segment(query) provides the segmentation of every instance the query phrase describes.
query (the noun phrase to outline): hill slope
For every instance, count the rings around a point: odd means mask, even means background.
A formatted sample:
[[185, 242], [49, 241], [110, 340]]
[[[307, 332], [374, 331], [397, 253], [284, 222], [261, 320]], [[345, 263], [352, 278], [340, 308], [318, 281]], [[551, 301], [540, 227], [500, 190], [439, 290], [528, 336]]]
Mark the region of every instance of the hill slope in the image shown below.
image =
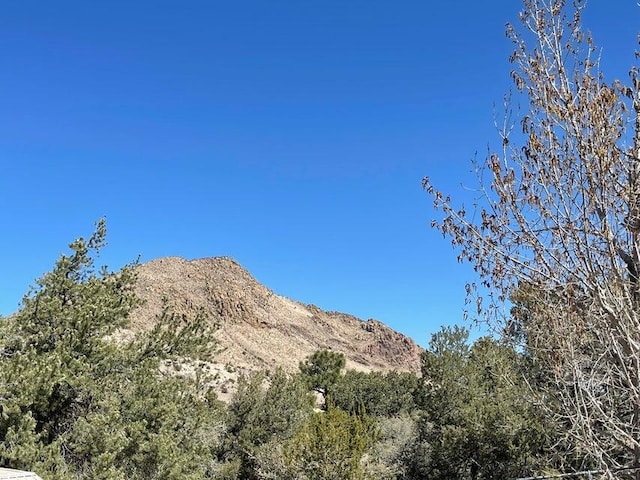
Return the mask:
[[167, 257], [143, 264], [138, 267], [138, 293], [146, 302], [133, 314], [133, 326], [135, 330], [148, 328], [160, 312], [163, 297], [169, 298], [178, 312], [190, 314], [202, 309], [211, 318], [220, 321], [218, 336], [222, 351], [213, 359], [217, 363], [231, 366], [235, 369], [252, 371], [280, 366], [290, 371], [295, 369], [300, 361], [318, 349], [330, 349], [344, 354], [347, 359], [347, 367], [362, 370], [408, 370], [418, 372], [420, 348], [410, 339], [375, 320], [363, 321], [351, 315], [335, 312], [326, 312], [312, 305], [306, 305], [278, 295], [259, 283], [233, 259], [226, 257], [209, 258], [190, 261], [176, 257]]

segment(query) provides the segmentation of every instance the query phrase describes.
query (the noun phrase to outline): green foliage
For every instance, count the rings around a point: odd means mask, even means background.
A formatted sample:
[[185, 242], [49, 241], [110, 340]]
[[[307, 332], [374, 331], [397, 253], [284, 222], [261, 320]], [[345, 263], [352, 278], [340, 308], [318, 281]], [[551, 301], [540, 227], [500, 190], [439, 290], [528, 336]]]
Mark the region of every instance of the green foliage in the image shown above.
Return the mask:
[[411, 467], [413, 478], [465, 479], [515, 478], [539, 469], [545, 442], [545, 426], [541, 418], [525, 397], [527, 390], [524, 380], [522, 357], [512, 348], [489, 338], [483, 338], [468, 346], [468, 334], [466, 330], [457, 327], [443, 329], [433, 337], [429, 350], [424, 352], [422, 359], [423, 382], [417, 398], [423, 414], [419, 427], [419, 441], [416, 446]]
[[291, 437], [301, 426], [312, 412], [313, 398], [309, 394], [305, 383], [298, 377], [289, 377], [279, 368], [269, 380], [261, 373], [248, 378], [241, 377], [235, 394], [229, 406], [229, 423], [226, 456], [239, 462], [237, 478], [246, 479], [260, 478], [258, 471], [266, 470], [260, 458], [266, 461], [268, 456], [262, 451], [273, 449], [275, 444], [280, 444]]
[[164, 362], [172, 360], [187, 364], [212, 345], [211, 329], [202, 317], [193, 322], [177, 317], [166, 308], [153, 332], [116, 344], [118, 330], [127, 325], [129, 313], [139, 303], [134, 293], [136, 264], [128, 265], [116, 273], [94, 269], [94, 258], [105, 242], [106, 226], [102, 220], [89, 240], [79, 239], [70, 245], [71, 254], [61, 256], [52, 270], [37, 281], [37, 285], [24, 299], [20, 311], [2, 323], [0, 346], [0, 380], [2, 400], [0, 407], [0, 466], [35, 470], [47, 479], [196, 479], [211, 476], [216, 467], [212, 463], [213, 451], [220, 436], [220, 408], [199, 375], [177, 377], [166, 370]]
[[[191, 319], [174, 313], [167, 302], [153, 329], [133, 338], [120, 334], [138, 300], [134, 293], [135, 263], [115, 272], [94, 268], [94, 259], [105, 240], [105, 226], [101, 221], [90, 240], [78, 239], [24, 299], [19, 313], [0, 321], [0, 466], [38, 471], [47, 480], [227, 479], [232, 480], [398, 479], [402, 478], [479, 479], [514, 477], [541, 467], [548, 426], [524, 398], [524, 373], [533, 385], [532, 362], [511, 348], [487, 337], [470, 346], [466, 329], [446, 328], [434, 336], [422, 359], [422, 380], [409, 373], [381, 373], [343, 372], [345, 356], [327, 350], [316, 352], [300, 364], [300, 375], [290, 376], [279, 370], [269, 377], [263, 374], [240, 379], [231, 403], [225, 408], [210, 389], [203, 361], [214, 351], [212, 323], [201, 314]], [[314, 400], [309, 388], [325, 393], [325, 412], [313, 413]]]
[[378, 480], [391, 480], [408, 478], [407, 476], [413, 450], [418, 438], [417, 422], [413, 415], [402, 414], [397, 416], [376, 418], [379, 429], [379, 438], [365, 458], [364, 467], [366, 478]]
[[414, 392], [418, 382], [417, 376], [410, 372], [401, 372], [393, 371], [385, 373], [377, 372], [368, 373], [355, 371], [347, 371], [338, 381], [332, 391], [331, 400], [333, 405], [351, 413], [355, 413], [361, 409], [374, 416], [393, 416], [413, 411], [415, 407]]
[[300, 363], [299, 369], [303, 377], [307, 380], [309, 387], [323, 394], [327, 397], [330, 393], [330, 389], [336, 384], [340, 377], [342, 370], [345, 366], [345, 358], [343, 354], [327, 350], [320, 350], [315, 352]]
[[359, 480], [365, 478], [361, 462], [364, 455], [372, 446], [378, 438], [378, 433], [375, 421], [365, 414], [350, 414], [334, 407], [330, 407], [325, 411], [314, 414], [285, 447], [286, 474], [283, 478], [306, 480]]
[[128, 381], [116, 378], [113, 385], [115, 394], [106, 397], [87, 415], [79, 420], [69, 438], [69, 447], [75, 458], [75, 462], [81, 464], [86, 478], [156, 478], [171, 479], [186, 478], [193, 479], [206, 478], [215, 468], [213, 461], [216, 447], [220, 444], [223, 431], [219, 419], [221, 412], [214, 399], [206, 398], [206, 392], [189, 381], [182, 378], [151, 375], [148, 367], [142, 367], [127, 373]]

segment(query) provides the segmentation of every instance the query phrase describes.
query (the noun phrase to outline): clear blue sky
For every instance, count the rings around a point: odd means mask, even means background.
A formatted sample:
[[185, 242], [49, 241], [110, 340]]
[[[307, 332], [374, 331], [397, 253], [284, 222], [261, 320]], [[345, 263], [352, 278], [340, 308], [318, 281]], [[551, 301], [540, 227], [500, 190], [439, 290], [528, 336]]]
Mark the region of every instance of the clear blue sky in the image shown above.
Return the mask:
[[[515, 0], [441, 2], [360, 0], [311, 2], [297, 0], [48, 2], [24, 0], [4, 3], [0, 17], [0, 218], [0, 314], [13, 313], [30, 284], [50, 267], [71, 240], [91, 233], [95, 219], [107, 217], [110, 243], [100, 259], [114, 269], [140, 255], [142, 262], [168, 255], [192, 258], [225, 255], [234, 257], [260, 281], [280, 294], [327, 309], [377, 318], [424, 344], [441, 325], [462, 322], [465, 282], [472, 278], [470, 267], [457, 265], [455, 251], [428, 225], [435, 214], [419, 183], [425, 174], [454, 194], [469, 175], [469, 159], [498, 142], [493, 126], [493, 110], [510, 86], [508, 56], [511, 47], [504, 35], [504, 22], [516, 19], [521, 3]], [[605, 73], [624, 78], [633, 58], [640, 10], [634, 1], [607, 2], [592, 0], [585, 22], [603, 48]]]

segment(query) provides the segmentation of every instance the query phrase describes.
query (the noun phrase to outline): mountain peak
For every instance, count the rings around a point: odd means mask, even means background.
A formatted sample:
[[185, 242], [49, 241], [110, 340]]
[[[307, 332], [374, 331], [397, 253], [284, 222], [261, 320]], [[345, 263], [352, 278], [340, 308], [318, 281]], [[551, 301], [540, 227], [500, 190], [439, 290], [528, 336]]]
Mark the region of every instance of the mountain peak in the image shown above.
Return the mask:
[[232, 257], [216, 257], [188, 260], [178, 257], [165, 257], [139, 265], [137, 289], [139, 296], [146, 302], [133, 313], [133, 328], [137, 330], [149, 328], [162, 310], [162, 298], [168, 298], [178, 313], [193, 314], [200, 310], [221, 325], [217, 335], [222, 351], [216, 354], [214, 361], [245, 371], [282, 367], [292, 372], [305, 357], [319, 349], [330, 349], [344, 354], [347, 360], [347, 367], [362, 370], [402, 370], [418, 372], [420, 348], [411, 339], [373, 319], [364, 321], [352, 315], [338, 312], [327, 312], [313, 305], [307, 305], [278, 295], [260, 283]]

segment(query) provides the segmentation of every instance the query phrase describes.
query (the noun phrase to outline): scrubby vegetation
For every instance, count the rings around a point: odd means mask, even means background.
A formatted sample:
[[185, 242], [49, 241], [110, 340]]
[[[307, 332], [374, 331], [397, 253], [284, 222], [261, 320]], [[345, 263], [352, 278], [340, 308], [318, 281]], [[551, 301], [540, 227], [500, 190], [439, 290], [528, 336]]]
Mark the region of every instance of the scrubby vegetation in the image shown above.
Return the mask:
[[94, 261], [105, 240], [105, 225], [101, 221], [89, 240], [78, 239], [24, 298], [20, 311], [2, 321], [0, 347], [1, 398], [0, 409], [0, 466], [34, 470], [47, 479], [332, 479], [491, 478], [492, 472], [515, 475], [550, 466], [553, 460], [543, 453], [551, 440], [548, 428], [525, 399], [526, 357], [509, 346], [488, 338], [469, 344], [466, 329], [444, 329], [436, 335], [422, 358], [422, 377], [406, 372], [346, 372], [343, 354], [320, 350], [301, 362], [298, 373], [264, 372], [241, 378], [229, 405], [217, 401], [203, 363], [215, 350], [215, 319], [175, 315], [168, 302], [152, 331], [132, 338], [121, 333], [138, 301], [134, 293], [135, 263], [114, 272], [95, 268]]
[[2, 393], [0, 408], [0, 466], [35, 470], [47, 479], [242, 479], [491, 478], [491, 472], [515, 475], [548, 466], [551, 460], [543, 454], [550, 431], [525, 399], [526, 356], [488, 337], [469, 344], [465, 329], [445, 329], [436, 335], [422, 359], [422, 378], [408, 372], [368, 373], [345, 370], [343, 354], [320, 350], [302, 362], [298, 373], [272, 372], [243, 377], [228, 406], [218, 401], [210, 386], [203, 360], [215, 350], [213, 319], [175, 315], [168, 302], [153, 331], [133, 338], [120, 334], [137, 302], [134, 292], [135, 263], [113, 273], [94, 266], [95, 257], [105, 240], [105, 225], [101, 222], [89, 240], [78, 239], [25, 297], [20, 311], [1, 322], [0, 366]]

